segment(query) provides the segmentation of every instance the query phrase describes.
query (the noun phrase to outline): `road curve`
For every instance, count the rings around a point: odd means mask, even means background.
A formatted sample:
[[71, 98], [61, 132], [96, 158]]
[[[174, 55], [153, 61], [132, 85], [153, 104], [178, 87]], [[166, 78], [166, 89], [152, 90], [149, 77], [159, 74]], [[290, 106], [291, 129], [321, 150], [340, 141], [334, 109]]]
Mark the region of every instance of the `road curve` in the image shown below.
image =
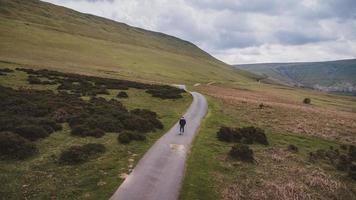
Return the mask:
[[178, 197], [184, 172], [186, 157], [191, 143], [203, 117], [204, 117], [207, 111], [207, 102], [204, 96], [196, 92], [191, 92], [193, 99], [192, 103], [184, 116], [187, 120], [186, 131], [183, 135], [178, 135], [179, 129], [178, 122], [164, 135], [147, 151], [143, 157], [137, 164], [131, 173], [120, 186], [110, 199], [113, 200], [176, 200]]

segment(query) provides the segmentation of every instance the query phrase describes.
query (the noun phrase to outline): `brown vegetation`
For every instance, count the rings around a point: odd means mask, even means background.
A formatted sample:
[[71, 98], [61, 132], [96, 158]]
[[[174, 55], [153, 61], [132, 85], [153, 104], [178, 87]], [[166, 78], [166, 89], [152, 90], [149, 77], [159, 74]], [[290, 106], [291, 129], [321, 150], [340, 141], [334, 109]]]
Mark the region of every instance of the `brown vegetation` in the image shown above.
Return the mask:
[[[225, 104], [233, 105], [238, 114], [239, 115], [233, 117], [238, 117], [242, 122], [258, 126], [262, 128], [268, 128], [279, 131], [284, 131], [311, 136], [317, 136], [329, 139], [335, 139], [342, 142], [356, 144], [356, 113], [343, 111], [330, 108], [331, 109], [310, 105], [306, 105], [301, 102], [296, 102], [292, 100], [271, 95], [266, 92], [262, 92], [243, 90], [224, 88], [216, 86], [199, 86], [199, 90], [206, 94], [220, 99]], [[263, 109], [260, 109], [260, 104], [263, 103]]]
[[[349, 182], [345, 182], [329, 174], [321, 168], [306, 165], [296, 156], [284, 149], [273, 147], [266, 150], [256, 152], [256, 158], [260, 162], [256, 166], [254, 178], [251, 178], [251, 174], [242, 173], [238, 175], [237, 180], [227, 185], [228, 181], [223, 180], [227, 177], [216, 174], [216, 180], [222, 189], [218, 192], [222, 194], [223, 199], [230, 200], [241, 200], [245, 199], [258, 200], [267, 200], [271, 199], [282, 200], [307, 200], [322, 199], [331, 200], [354, 199], [356, 192]], [[248, 166], [240, 164], [230, 166], [231, 170], [239, 171], [243, 170]]]

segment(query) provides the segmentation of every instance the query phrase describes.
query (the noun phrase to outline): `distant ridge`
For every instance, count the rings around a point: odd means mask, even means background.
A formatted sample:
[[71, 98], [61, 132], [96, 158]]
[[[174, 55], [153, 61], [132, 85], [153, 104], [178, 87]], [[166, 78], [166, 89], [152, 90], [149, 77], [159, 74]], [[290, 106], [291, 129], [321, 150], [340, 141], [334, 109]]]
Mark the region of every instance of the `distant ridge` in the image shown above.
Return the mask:
[[233, 65], [240, 69], [247, 70], [254, 73], [265, 76], [267, 78], [280, 81], [285, 84], [316, 89], [319, 90], [329, 92], [336, 92], [352, 94], [356, 94], [356, 59], [349, 59], [343, 60], [317, 62], [307, 62], [285, 63], [265, 63], [251, 64]]

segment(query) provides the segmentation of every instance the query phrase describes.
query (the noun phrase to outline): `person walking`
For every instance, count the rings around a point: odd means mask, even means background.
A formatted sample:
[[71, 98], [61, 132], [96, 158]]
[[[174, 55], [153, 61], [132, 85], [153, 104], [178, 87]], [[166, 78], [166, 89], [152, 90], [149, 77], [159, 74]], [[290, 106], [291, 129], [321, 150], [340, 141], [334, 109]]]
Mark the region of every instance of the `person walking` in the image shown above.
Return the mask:
[[180, 133], [178, 134], [182, 135], [184, 132], [184, 128], [186, 124], [186, 121], [184, 117], [181, 117], [180, 122], [179, 120], [180, 129]]

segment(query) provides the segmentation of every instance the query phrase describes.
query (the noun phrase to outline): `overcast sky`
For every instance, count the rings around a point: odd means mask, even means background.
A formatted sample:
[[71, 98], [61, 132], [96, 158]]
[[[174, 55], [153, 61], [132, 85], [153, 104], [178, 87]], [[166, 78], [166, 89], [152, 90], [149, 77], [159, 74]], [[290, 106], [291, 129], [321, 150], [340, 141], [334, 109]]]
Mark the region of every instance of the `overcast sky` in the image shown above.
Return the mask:
[[108, 18], [134, 26], [170, 34], [192, 42], [219, 59], [230, 64], [265, 62], [319, 61], [324, 60], [332, 60], [356, 57], [356, 0], [45, 0], [52, 3], [74, 9], [81, 12], [88, 13]]

